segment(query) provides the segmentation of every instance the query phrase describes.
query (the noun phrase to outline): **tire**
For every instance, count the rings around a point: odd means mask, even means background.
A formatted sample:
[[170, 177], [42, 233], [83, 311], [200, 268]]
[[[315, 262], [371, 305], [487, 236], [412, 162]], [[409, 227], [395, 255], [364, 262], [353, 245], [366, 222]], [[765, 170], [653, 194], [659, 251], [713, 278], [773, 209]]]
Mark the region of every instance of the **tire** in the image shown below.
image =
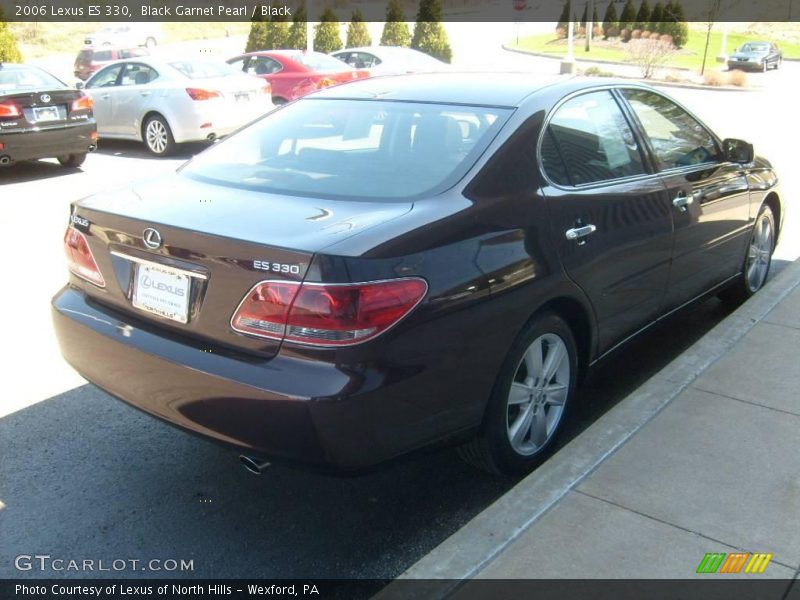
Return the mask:
[[152, 37], [148, 37], [146, 40], [145, 45], [146, 48], [153, 48], [157, 46], [157, 41], [156, 39]]
[[280, 97], [273, 97], [272, 100], [274, 106], [279, 106], [283, 105], [287, 103], [287, 99]]
[[76, 168], [81, 166], [84, 162], [86, 158], [87, 154], [85, 153], [77, 153], [79, 154], [74, 154], [58, 156], [57, 159], [60, 164], [65, 167], [72, 168]]
[[576, 345], [572, 331], [564, 320], [554, 313], [546, 312], [534, 317], [526, 326], [515, 341], [502, 366], [489, 401], [479, 436], [458, 449], [461, 457], [470, 464], [495, 474], [514, 476], [527, 473], [543, 462], [549, 455], [566, 422], [574, 400], [578, 369]]
[[771, 264], [771, 259], [775, 244], [775, 223], [772, 209], [767, 205], [762, 205], [754, 224], [746, 250], [742, 267], [742, 273], [731, 286], [719, 294], [720, 299], [727, 303], [735, 306], [741, 304], [762, 288], [768, 277]]
[[176, 145], [170, 127], [164, 118], [160, 115], [153, 115], [147, 119], [143, 127], [143, 137], [146, 146], [151, 153], [157, 156], [168, 156], [174, 151]]
[[769, 67], [768, 65], [768, 61], [765, 59], [762, 64], [762, 72], [765, 73], [767, 72]]

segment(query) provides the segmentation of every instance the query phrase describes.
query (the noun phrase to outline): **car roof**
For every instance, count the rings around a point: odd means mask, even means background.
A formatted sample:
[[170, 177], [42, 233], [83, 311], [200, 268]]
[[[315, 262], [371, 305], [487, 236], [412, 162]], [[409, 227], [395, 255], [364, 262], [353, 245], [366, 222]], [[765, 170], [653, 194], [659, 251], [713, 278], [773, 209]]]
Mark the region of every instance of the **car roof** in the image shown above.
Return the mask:
[[372, 98], [384, 100], [430, 102], [436, 103], [516, 107], [527, 97], [543, 88], [566, 79], [563, 75], [546, 76], [529, 73], [447, 73], [437, 73], [374, 77], [355, 81], [342, 85], [324, 89], [313, 94], [313, 98], [363, 99]]

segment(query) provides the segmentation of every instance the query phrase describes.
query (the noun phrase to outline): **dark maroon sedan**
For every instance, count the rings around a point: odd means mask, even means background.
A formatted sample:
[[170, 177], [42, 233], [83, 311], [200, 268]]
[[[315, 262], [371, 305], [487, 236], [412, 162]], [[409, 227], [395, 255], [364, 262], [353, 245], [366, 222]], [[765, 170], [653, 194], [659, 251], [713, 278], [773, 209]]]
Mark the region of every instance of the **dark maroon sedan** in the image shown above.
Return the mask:
[[710, 293], [738, 303], [760, 289], [766, 280], [783, 213], [776, 173], [745, 141], [719, 138], [674, 100], [644, 85], [595, 79], [532, 80], [520, 76], [439, 74], [365, 80], [320, 92], [275, 111], [193, 159], [173, 176], [94, 196], [73, 204], [65, 245], [72, 277], [52, 301], [55, 326], [64, 356], [81, 374], [108, 392], [165, 421], [238, 448], [253, 471], [265, 460], [282, 459], [357, 471], [426, 447], [461, 443], [466, 459], [496, 472], [517, 473], [533, 468], [549, 453], [573, 406], [580, 377], [611, 351], [661, 318]]

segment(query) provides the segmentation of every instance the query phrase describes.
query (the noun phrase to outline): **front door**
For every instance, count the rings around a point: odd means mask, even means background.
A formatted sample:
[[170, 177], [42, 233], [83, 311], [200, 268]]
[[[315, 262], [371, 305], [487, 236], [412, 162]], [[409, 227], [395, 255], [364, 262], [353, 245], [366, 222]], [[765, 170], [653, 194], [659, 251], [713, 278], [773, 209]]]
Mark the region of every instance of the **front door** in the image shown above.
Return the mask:
[[642, 126], [655, 161], [671, 199], [675, 231], [672, 265], [664, 308], [671, 311], [738, 273], [742, 266], [749, 233], [749, 193], [747, 179], [742, 165], [724, 161], [719, 142], [700, 122], [673, 101], [655, 92], [641, 89], [627, 89], [622, 92]]

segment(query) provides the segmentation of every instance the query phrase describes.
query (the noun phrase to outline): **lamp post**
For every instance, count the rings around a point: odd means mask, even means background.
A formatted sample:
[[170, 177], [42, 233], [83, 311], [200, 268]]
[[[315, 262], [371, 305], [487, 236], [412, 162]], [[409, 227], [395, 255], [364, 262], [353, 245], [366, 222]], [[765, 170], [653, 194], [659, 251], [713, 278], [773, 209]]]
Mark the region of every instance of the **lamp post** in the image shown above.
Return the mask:
[[575, 62], [573, 49], [574, 39], [574, 23], [570, 17], [567, 27], [567, 53], [560, 65], [560, 74], [572, 74], [575, 70]]

